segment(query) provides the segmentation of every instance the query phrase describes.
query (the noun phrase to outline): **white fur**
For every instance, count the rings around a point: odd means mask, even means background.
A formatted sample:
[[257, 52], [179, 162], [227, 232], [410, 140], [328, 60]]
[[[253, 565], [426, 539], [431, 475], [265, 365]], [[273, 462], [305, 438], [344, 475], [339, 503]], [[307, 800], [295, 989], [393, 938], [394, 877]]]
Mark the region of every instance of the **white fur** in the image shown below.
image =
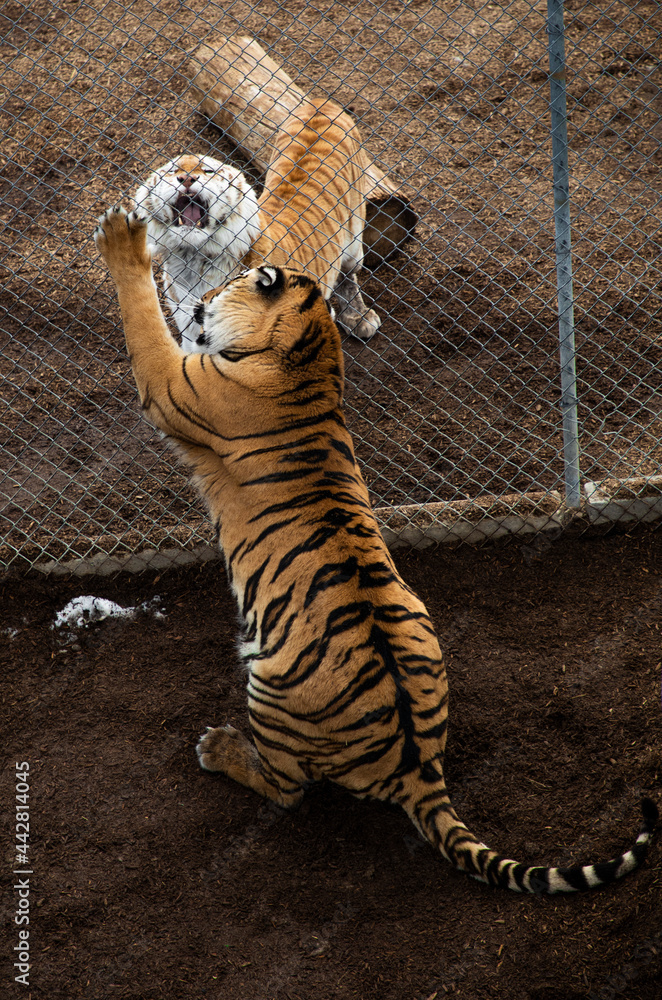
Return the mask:
[[227, 291], [223, 289], [209, 301], [203, 304], [202, 312], [204, 333], [200, 334], [201, 346], [196, 347], [197, 351], [211, 354], [215, 354], [232, 347], [237, 341], [242, 339], [241, 331], [236, 329], [231, 317], [225, 315], [222, 307]]
[[[148, 217], [148, 235], [162, 264], [164, 293], [182, 338], [182, 349], [189, 353], [208, 351], [204, 344], [197, 342], [203, 331], [193, 318], [193, 312], [203, 294], [224, 284], [238, 273], [242, 261], [259, 232], [257, 197], [242, 172], [209, 156], [199, 157], [186, 154], [165, 164], [153, 172], [135, 193], [136, 208]], [[200, 216], [196, 224], [181, 224], [180, 218], [190, 218]], [[177, 203], [184, 206], [188, 198], [191, 207], [184, 213], [177, 211]]]

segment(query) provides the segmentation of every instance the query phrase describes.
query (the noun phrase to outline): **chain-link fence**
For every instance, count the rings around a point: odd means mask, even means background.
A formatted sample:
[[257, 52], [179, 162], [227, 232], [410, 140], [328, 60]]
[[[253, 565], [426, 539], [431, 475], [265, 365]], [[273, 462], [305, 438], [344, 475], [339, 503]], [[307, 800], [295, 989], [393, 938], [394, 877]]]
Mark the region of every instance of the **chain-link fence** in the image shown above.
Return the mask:
[[[383, 514], [390, 537], [481, 537], [501, 531], [552, 529], [566, 517], [557, 302], [547, 9], [542, 3], [436, 2], [207, 2], [18, 2], [2, 6], [3, 98], [7, 130], [0, 159], [3, 197], [3, 423], [0, 507], [5, 525], [0, 562], [15, 567], [85, 559], [99, 565], [110, 555], [195, 547], [209, 540], [203, 512], [170, 453], [141, 418], [124, 346], [114, 290], [90, 240], [96, 217], [108, 204], [129, 198], [150, 170], [182, 152], [207, 153], [238, 165], [259, 188], [258, 164], [206, 118], [191, 84], [191, 61], [201, 42], [238, 33], [253, 36], [305, 93], [330, 96], [355, 117], [368, 152], [419, 216], [413, 237], [388, 261], [369, 255], [362, 281], [364, 296], [383, 318], [379, 334], [366, 344], [346, 337], [347, 417], [373, 501]], [[657, 2], [572, 2], [565, 7], [577, 417], [582, 517], [653, 517], [660, 513], [662, 326], [660, 319], [660, 12]]]

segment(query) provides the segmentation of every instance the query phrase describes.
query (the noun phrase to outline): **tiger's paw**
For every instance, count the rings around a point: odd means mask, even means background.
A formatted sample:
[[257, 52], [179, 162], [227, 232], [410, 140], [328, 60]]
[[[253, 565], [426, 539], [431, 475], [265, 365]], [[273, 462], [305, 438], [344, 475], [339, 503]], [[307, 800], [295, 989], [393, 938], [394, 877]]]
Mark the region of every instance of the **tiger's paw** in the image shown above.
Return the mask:
[[209, 727], [200, 739], [196, 748], [199, 763], [204, 770], [229, 774], [233, 766], [237, 764], [239, 759], [247, 755], [249, 759], [257, 758], [257, 753], [254, 747], [246, 737], [229, 724], [223, 727], [213, 728]]
[[363, 340], [369, 340], [377, 331], [381, 324], [381, 320], [375, 310], [370, 309], [362, 316], [356, 328], [351, 331], [353, 335]]
[[116, 283], [129, 273], [133, 276], [138, 272], [151, 271], [151, 253], [147, 245], [147, 218], [144, 214], [134, 211], [128, 214], [122, 206], [116, 205], [106, 211], [99, 219], [94, 235], [95, 244], [105, 261]]
[[381, 320], [377, 313], [373, 309], [366, 310], [363, 314], [354, 309], [346, 307], [338, 313], [337, 322], [342, 326], [352, 335], [364, 341], [371, 339], [381, 325]]

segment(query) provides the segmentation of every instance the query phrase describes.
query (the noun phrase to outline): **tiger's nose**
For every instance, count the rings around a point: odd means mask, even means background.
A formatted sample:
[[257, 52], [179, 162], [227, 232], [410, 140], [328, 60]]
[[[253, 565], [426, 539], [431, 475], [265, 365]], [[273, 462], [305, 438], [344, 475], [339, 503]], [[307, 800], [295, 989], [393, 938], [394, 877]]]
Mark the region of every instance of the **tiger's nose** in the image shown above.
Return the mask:
[[186, 189], [190, 189], [190, 188], [196, 180], [197, 178], [194, 176], [186, 174], [181, 174], [177, 176], [178, 182], [182, 184]]

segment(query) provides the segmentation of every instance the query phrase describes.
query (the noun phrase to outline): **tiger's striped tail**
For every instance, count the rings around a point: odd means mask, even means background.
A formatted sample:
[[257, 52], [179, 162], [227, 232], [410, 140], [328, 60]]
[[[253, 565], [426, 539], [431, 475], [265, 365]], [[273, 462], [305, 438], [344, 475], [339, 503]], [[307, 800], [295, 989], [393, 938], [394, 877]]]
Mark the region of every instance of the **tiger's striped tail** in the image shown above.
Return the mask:
[[437, 805], [424, 817], [412, 817], [427, 837], [456, 868], [490, 885], [515, 891], [546, 895], [583, 891], [608, 885], [638, 868], [643, 862], [654, 833], [659, 816], [658, 808], [650, 799], [644, 798], [641, 803], [643, 822], [634, 845], [615, 859], [594, 864], [558, 867], [529, 866], [501, 856], [480, 842], [457, 817], [449, 802]]

